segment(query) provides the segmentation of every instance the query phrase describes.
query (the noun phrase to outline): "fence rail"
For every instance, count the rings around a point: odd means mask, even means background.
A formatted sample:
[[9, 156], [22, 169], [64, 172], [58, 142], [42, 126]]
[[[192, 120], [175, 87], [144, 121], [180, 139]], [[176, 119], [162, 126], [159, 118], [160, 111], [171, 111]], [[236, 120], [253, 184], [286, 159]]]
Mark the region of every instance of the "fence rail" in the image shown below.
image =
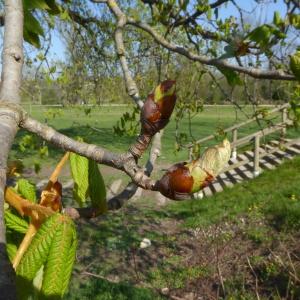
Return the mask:
[[[286, 133], [287, 126], [293, 124], [288, 118], [287, 112], [289, 107], [288, 102], [267, 112], [269, 116], [276, 113], [281, 113], [281, 121], [275, 124], [272, 124], [251, 134], [238, 139], [238, 130], [245, 126], [258, 120], [262, 115], [258, 114], [258, 115], [252, 118], [240, 123], [229, 127], [224, 130], [225, 133], [232, 132], [232, 138], [231, 142], [232, 152], [232, 158], [236, 160], [237, 154], [237, 149], [242, 146], [253, 143], [254, 156], [253, 157], [253, 172], [256, 177], [260, 173], [259, 162], [261, 157], [260, 150], [260, 139], [277, 131], [281, 131], [282, 136], [284, 137]], [[214, 135], [210, 135], [206, 137], [198, 140], [193, 144], [188, 144], [187, 147], [189, 150], [189, 156], [192, 157], [192, 149], [195, 143], [199, 144], [214, 139], [215, 137]], [[229, 169], [232, 169], [238, 165], [238, 161], [237, 164], [230, 166]]]

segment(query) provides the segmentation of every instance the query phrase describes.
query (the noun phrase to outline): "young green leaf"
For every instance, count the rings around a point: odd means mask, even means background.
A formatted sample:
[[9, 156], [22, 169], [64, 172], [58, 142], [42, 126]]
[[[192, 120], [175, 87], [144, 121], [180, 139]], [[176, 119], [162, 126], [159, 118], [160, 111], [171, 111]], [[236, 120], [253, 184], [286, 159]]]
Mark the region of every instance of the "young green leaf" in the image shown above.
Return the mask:
[[35, 34], [43, 36], [44, 35], [44, 31], [39, 22], [33, 15], [29, 10], [25, 10], [24, 13], [24, 28], [29, 31], [35, 33]]
[[6, 227], [14, 231], [25, 234], [28, 228], [28, 223], [23, 219], [13, 213], [10, 210], [6, 210], [5, 213], [5, 221]]
[[17, 180], [17, 186], [16, 184], [17, 191], [22, 197], [35, 203], [37, 199], [36, 198], [36, 191], [35, 186], [26, 179], [22, 179], [24, 178]]
[[89, 163], [88, 159], [84, 157], [74, 153], [70, 153], [70, 162], [71, 172], [74, 182], [73, 196], [77, 203], [81, 206], [85, 203], [89, 193]]
[[48, 13], [52, 15], [56, 15], [60, 13], [61, 9], [61, 8], [58, 4], [57, 5], [55, 0], [45, 0], [45, 1], [50, 8], [48, 11]]
[[263, 25], [256, 28], [252, 31], [249, 33], [248, 37], [250, 40], [255, 42], [261, 45], [261, 46], [265, 46], [268, 44], [270, 36], [271, 36], [272, 32], [271, 27], [267, 25]]
[[51, 299], [61, 299], [66, 290], [70, 278], [73, 265], [75, 258], [75, 254], [77, 242], [76, 233], [75, 227], [73, 221], [69, 217], [65, 216], [61, 216], [60, 221], [61, 224], [57, 230], [52, 242], [47, 261], [45, 265], [42, 287], [40, 292], [46, 297], [51, 297]]
[[95, 161], [89, 160], [89, 193], [90, 197], [93, 207], [95, 207], [99, 209], [99, 213], [103, 213], [107, 211], [106, 192], [105, 184], [102, 176], [98, 168], [98, 164]]
[[53, 238], [56, 232], [61, 224], [60, 219], [63, 217], [59, 214], [55, 214], [46, 219], [37, 232], [27, 250], [21, 260], [16, 270], [17, 276], [21, 282], [23, 278], [23, 280], [32, 281], [35, 276], [37, 272], [45, 262], [48, 256]]
[[290, 68], [294, 75], [295, 75], [296, 79], [300, 81], [300, 51], [296, 51], [296, 53], [290, 57]]
[[9, 258], [11, 262], [12, 262], [17, 252], [17, 246], [13, 243], [11, 243], [7, 242], [6, 246], [6, 250]]
[[242, 82], [239, 76], [235, 71], [228, 69], [219, 67], [220, 72], [225, 76], [229, 85], [233, 87], [233, 86], [238, 85], [242, 85]]
[[24, 10], [31, 9], [39, 9], [46, 10], [50, 9], [50, 8], [46, 2], [45, 0], [23, 0], [23, 4]]

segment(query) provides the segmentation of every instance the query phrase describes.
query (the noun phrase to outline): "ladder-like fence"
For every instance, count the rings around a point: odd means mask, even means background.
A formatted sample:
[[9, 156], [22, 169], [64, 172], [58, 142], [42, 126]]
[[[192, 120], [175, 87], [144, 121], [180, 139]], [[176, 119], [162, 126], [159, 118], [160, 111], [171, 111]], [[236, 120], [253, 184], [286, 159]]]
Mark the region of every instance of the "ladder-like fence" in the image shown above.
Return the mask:
[[[225, 186], [231, 186], [245, 179], [251, 179], [259, 175], [265, 169], [273, 169], [285, 158], [289, 159], [296, 155], [300, 155], [300, 138], [290, 140], [285, 138], [287, 127], [293, 123], [288, 117], [289, 104], [285, 104], [265, 112], [269, 120], [271, 120], [265, 128], [261, 128], [252, 133], [245, 136], [239, 137], [239, 131], [253, 123], [263, 119], [263, 115], [258, 114], [254, 117], [245, 121], [225, 129], [223, 132], [231, 134], [231, 138], [232, 156], [227, 167], [223, 171], [211, 184], [194, 197], [201, 198], [204, 196], [208, 196], [216, 192], [222, 191]], [[267, 140], [267, 137], [276, 132], [280, 132], [280, 139], [276, 139], [266, 144], [262, 144], [261, 139]], [[210, 135], [195, 142], [198, 144], [202, 144], [214, 139], [215, 135]], [[191, 158], [194, 144], [188, 144], [190, 158]], [[252, 150], [240, 151], [244, 146], [245, 147]], [[273, 121], [277, 118], [277, 122]]]

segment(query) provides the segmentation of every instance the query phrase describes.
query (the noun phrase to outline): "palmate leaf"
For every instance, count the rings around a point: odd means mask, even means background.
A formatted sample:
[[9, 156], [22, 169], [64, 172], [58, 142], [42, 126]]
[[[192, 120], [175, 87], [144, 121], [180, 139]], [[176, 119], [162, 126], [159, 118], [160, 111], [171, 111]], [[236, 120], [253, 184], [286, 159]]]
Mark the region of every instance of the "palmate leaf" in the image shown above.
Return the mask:
[[5, 221], [6, 227], [17, 232], [25, 234], [28, 228], [28, 223], [23, 219], [13, 213], [9, 210], [6, 210], [5, 213]]
[[[70, 278], [75, 257], [77, 243], [76, 230], [73, 222], [69, 217], [59, 214], [55, 214], [48, 218], [42, 225], [33, 239], [22, 259], [16, 271], [17, 275], [17, 283], [18, 299], [28, 299], [34, 295], [39, 299], [47, 298], [56, 299], [61, 299], [67, 288]], [[13, 253], [13, 248], [11, 252]]]
[[70, 278], [74, 261], [77, 244], [77, 240], [75, 227], [73, 221], [69, 217], [65, 216], [60, 216], [60, 222], [61, 224], [58, 229], [52, 241], [51, 246], [47, 260], [44, 270], [43, 281], [41, 289], [41, 292], [44, 297], [51, 297], [51, 299], [61, 299], [67, 288]]
[[21, 260], [16, 270], [17, 278], [17, 291], [19, 299], [28, 299], [28, 295], [32, 293], [32, 281], [36, 275], [38, 271], [46, 261], [50, 250], [53, 238], [61, 224], [60, 220], [62, 216], [59, 214], [55, 214], [46, 219], [39, 229]]

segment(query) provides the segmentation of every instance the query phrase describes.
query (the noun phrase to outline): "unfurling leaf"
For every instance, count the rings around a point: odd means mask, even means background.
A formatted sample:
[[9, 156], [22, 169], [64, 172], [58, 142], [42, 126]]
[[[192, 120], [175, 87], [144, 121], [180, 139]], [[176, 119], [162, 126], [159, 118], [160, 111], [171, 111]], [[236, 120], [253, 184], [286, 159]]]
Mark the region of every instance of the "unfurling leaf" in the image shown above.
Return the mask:
[[89, 194], [92, 204], [93, 207], [98, 208], [99, 212], [99, 213], [103, 213], [107, 211], [106, 192], [105, 184], [102, 176], [98, 168], [98, 164], [95, 161], [89, 160]]
[[148, 95], [147, 99], [144, 104], [141, 114], [142, 132], [144, 134], [153, 135], [160, 130], [164, 128], [169, 121], [169, 119], [173, 111], [176, 101], [176, 96], [175, 92], [176, 88], [174, 80], [166, 80], [159, 84], [152, 93]]
[[200, 158], [189, 163], [182, 163], [176, 164], [169, 169], [166, 173], [157, 183], [156, 189], [169, 199], [180, 200], [189, 199], [192, 194], [207, 186], [222, 170], [230, 158], [231, 149], [229, 141], [225, 139], [221, 144], [207, 149]]
[[249, 33], [248, 37], [250, 40], [255, 42], [261, 45], [262, 46], [266, 46], [268, 43], [272, 33], [272, 29], [271, 26], [267, 25], [264, 24], [264, 25], [258, 27]]
[[88, 159], [84, 157], [74, 153], [70, 153], [70, 164], [72, 176], [74, 181], [73, 196], [76, 202], [81, 206], [85, 203], [87, 198], [88, 198], [88, 172], [89, 166]]
[[51, 208], [52, 210], [56, 212], [61, 211], [62, 207], [61, 199], [62, 195], [62, 185], [57, 180], [55, 183], [51, 182], [51, 184], [48, 183], [48, 185], [46, 189], [42, 192], [41, 197], [40, 205]]
[[71, 172], [74, 180], [74, 184], [73, 195], [75, 200], [81, 205], [85, 203], [88, 197], [90, 197], [93, 207], [97, 208], [99, 213], [103, 213], [107, 211], [106, 202], [106, 191], [104, 181], [102, 176], [98, 168], [98, 164], [94, 161], [74, 153], [70, 153], [70, 160]]
[[289, 14], [289, 21], [291, 25], [293, 25], [296, 29], [300, 29], [300, 15], [298, 14]]

